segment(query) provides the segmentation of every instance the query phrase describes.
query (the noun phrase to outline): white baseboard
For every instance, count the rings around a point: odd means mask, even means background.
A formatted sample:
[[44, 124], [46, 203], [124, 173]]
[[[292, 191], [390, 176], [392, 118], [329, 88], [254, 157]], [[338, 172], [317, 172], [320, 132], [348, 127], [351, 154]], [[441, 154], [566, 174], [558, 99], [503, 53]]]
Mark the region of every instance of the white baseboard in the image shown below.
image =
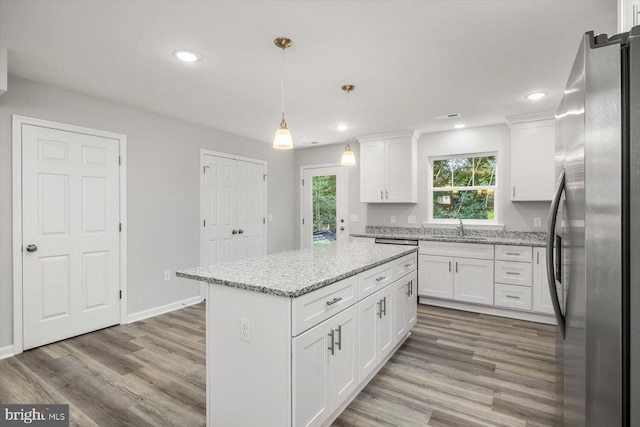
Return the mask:
[[422, 304], [435, 306], [454, 309], [471, 312], [491, 315], [546, 324], [557, 324], [555, 317], [553, 315], [549, 315], [506, 309], [495, 307], [484, 306], [475, 304], [469, 304], [453, 301], [435, 299], [419, 296], [419, 303]]
[[8, 345], [6, 346], [0, 347], [0, 360], [14, 356], [14, 348], [13, 343], [12, 345]]
[[183, 300], [161, 306], [149, 309], [134, 313], [128, 315], [126, 323], [131, 323], [163, 314], [179, 309], [189, 306], [197, 304], [203, 301], [203, 299], [200, 295]]

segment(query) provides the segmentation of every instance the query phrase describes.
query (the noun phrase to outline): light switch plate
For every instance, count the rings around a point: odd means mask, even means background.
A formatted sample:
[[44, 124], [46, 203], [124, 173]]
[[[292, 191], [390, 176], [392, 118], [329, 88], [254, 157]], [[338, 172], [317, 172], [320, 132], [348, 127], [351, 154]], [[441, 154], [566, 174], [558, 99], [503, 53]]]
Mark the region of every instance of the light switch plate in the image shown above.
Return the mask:
[[268, 216], [268, 220], [270, 223], [273, 219], [273, 218], [272, 214], [269, 214]]
[[359, 215], [357, 214], [350, 214], [349, 217], [349, 221], [352, 222], [358, 222], [359, 220]]
[[393, 224], [397, 223], [396, 222], [396, 216], [394, 215], [390, 217], [390, 222]]
[[412, 216], [408, 216], [408, 218], [407, 222], [410, 224], [415, 224], [416, 222], [416, 216], [414, 215], [410, 215]]
[[169, 271], [165, 271], [164, 274], [164, 281], [169, 281], [171, 276], [171, 272]]
[[240, 321], [240, 338], [242, 341], [249, 342], [251, 341], [251, 320], [246, 318], [241, 318]]
[[535, 217], [534, 220], [534, 227], [538, 228], [541, 227], [541, 217]]

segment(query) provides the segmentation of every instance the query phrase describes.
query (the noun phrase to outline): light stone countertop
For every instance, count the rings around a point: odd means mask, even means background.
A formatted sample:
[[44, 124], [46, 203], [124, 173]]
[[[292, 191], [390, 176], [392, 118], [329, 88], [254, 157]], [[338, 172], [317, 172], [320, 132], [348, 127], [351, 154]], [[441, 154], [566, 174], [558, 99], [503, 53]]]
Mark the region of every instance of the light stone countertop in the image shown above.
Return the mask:
[[353, 242], [351, 243], [339, 243], [285, 252], [210, 266], [187, 269], [176, 272], [176, 276], [201, 281], [291, 298], [297, 297], [416, 251], [418, 246], [374, 245], [367, 243]]
[[367, 226], [364, 233], [355, 233], [350, 235], [356, 237], [383, 238], [404, 239], [415, 240], [460, 243], [491, 244], [521, 246], [546, 247], [546, 233], [540, 232], [497, 231], [479, 230], [465, 230], [465, 236], [460, 236], [456, 230], [441, 229], [375, 226]]

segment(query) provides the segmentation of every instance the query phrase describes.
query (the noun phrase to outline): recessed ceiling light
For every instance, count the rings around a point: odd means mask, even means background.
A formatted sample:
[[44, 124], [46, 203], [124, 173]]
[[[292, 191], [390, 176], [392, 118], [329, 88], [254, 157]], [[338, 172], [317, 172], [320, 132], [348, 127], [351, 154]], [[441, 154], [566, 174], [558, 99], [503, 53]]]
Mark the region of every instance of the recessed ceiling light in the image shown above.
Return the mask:
[[461, 113], [453, 112], [455, 113], [451, 113], [442, 115], [435, 117], [435, 118], [439, 120], [446, 119], [458, 118], [461, 117]]
[[454, 128], [459, 129], [465, 128], [466, 124], [460, 123], [459, 124], [455, 124], [454, 127]]
[[340, 123], [335, 126], [336, 129], [340, 131], [345, 131], [349, 129], [349, 128], [348, 124], [344, 123]]
[[190, 63], [201, 61], [202, 59], [201, 55], [195, 52], [186, 50], [177, 50], [173, 52], [174, 56], [182, 61]]
[[534, 92], [536, 93], [532, 93], [525, 96], [526, 99], [531, 100], [537, 100], [541, 99], [547, 95], [547, 92]]

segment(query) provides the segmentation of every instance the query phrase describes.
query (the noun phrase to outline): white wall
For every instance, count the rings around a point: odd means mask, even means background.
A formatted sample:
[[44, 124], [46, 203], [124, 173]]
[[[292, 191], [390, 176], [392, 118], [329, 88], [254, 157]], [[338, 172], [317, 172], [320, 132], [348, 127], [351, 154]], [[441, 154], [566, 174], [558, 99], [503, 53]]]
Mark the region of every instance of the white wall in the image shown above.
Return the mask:
[[[349, 167], [349, 213], [358, 213], [360, 222], [350, 224], [350, 233], [363, 231], [365, 225], [410, 226], [418, 226], [428, 219], [427, 207], [428, 187], [428, 159], [432, 156], [440, 156], [461, 153], [490, 152], [498, 151], [498, 184], [500, 189], [498, 202], [499, 222], [505, 225], [505, 230], [514, 231], [545, 231], [550, 202], [511, 202], [509, 193], [510, 183], [510, 132], [507, 125], [496, 125], [426, 134], [422, 135], [418, 144], [418, 204], [369, 204], [359, 203], [359, 165]], [[344, 145], [333, 145], [296, 150], [296, 166], [334, 162], [338, 162]], [[542, 228], [533, 228], [533, 217], [542, 217]], [[359, 161], [359, 143], [352, 143], [351, 145]], [[411, 215], [416, 215], [416, 224], [408, 224], [407, 219]], [[391, 224], [390, 219], [392, 215], [396, 216], [396, 224]]]
[[298, 243], [293, 225], [298, 217], [295, 201], [297, 174], [294, 164], [295, 152], [273, 150], [269, 144], [133, 108], [10, 76], [9, 89], [0, 99], [0, 347], [12, 344], [11, 171], [11, 115], [15, 114], [125, 134], [128, 141], [128, 290], [128, 314], [134, 313], [196, 296], [199, 292], [197, 283], [173, 276], [169, 282], [163, 282], [163, 271], [199, 266], [199, 150], [203, 148], [265, 160], [268, 164], [268, 209], [274, 220], [268, 224], [268, 253], [297, 248]]

